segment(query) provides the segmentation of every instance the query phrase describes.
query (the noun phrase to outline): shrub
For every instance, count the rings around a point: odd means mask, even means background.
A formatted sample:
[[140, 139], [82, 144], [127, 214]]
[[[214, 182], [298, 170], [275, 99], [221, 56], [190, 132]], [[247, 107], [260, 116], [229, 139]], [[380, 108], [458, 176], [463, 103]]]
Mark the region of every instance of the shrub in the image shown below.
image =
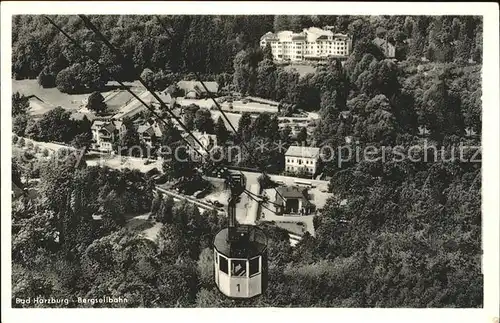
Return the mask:
[[26, 145], [29, 149], [33, 149], [34, 145], [32, 141], [27, 141], [27, 145]]
[[12, 140], [13, 144], [16, 144], [17, 143], [19, 139], [18, 136], [14, 135], [13, 134]]
[[42, 152], [42, 154], [45, 158], [46, 157], [49, 155], [49, 152], [47, 148], [44, 148]]
[[20, 147], [24, 147], [25, 143], [25, 139], [24, 138], [20, 138], [19, 143], [19, 145]]
[[44, 88], [52, 88], [56, 86], [55, 79], [56, 79], [54, 75], [50, 73], [48, 68], [46, 66], [40, 73], [38, 76], [37, 80], [39, 85]]

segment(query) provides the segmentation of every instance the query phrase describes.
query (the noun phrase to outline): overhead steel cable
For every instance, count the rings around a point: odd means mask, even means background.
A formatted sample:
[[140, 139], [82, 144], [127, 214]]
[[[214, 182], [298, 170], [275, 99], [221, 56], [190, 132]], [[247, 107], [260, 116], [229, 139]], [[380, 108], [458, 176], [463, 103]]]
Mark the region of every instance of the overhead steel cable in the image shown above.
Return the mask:
[[[142, 78], [138, 72], [133, 68], [137, 75], [136, 76], [138, 80], [151, 94], [159, 103], [162, 109], [166, 110], [179, 124], [183, 129], [186, 132], [195, 140], [195, 142], [209, 154], [211, 154], [198, 139], [189, 130], [183, 123], [170, 109], [156, 93], [148, 85]], [[93, 31], [97, 36], [112, 52], [118, 59], [122, 66], [125, 65], [125, 68], [127, 61], [118, 49], [114, 47], [95, 25], [91, 22], [89, 18], [82, 14], [78, 15], [87, 27]], [[129, 66], [133, 67], [133, 63]], [[195, 151], [199, 152], [195, 148]], [[204, 155], [200, 153], [200, 155]]]
[[[152, 108], [148, 105], [135, 93], [126, 86], [120, 79], [112, 73], [108, 71], [107, 67], [102, 64], [98, 59], [87, 52], [83, 47], [79, 45], [77, 41], [56, 24], [52, 19], [47, 16], [44, 16], [45, 19], [67, 38], [68, 38], [73, 45], [100, 67], [101, 71], [105, 72], [110, 78], [118, 83], [137, 100], [153, 114], [153, 115], [167, 126], [171, 126]], [[182, 122], [169, 108], [154, 91], [153, 92], [139, 75], [139, 80], [144, 87], [153, 95], [163, 109], [167, 111], [171, 116], [195, 141], [195, 142], [209, 154], [210, 153]], [[120, 65], [124, 65], [126, 61], [119, 51], [116, 49], [84, 15], [79, 15], [86, 25], [99, 36], [110, 50], [121, 60]], [[206, 157], [194, 147], [185, 137], [181, 136], [182, 139], [197, 153], [203, 157]], [[254, 194], [245, 189], [244, 192], [252, 199], [258, 202], [259, 201], [249, 194]], [[271, 212], [276, 213], [275, 212], [269, 209]]]
[[[168, 107], [161, 99], [146, 83], [140, 76], [137, 72], [136, 74], [139, 81], [153, 96], [156, 100], [160, 103], [161, 107], [168, 111], [172, 116], [190, 136], [194, 139], [199, 146], [204, 149], [208, 156], [210, 152], [192, 133], [172, 111]], [[90, 19], [83, 14], [79, 16], [87, 27], [93, 31], [98, 37], [112, 52], [121, 62], [122, 66], [126, 64], [127, 62], [125, 58], [117, 48], [112, 45], [109, 41], [101, 32], [90, 20]], [[245, 188], [244, 192], [252, 199], [258, 202], [254, 197], [249, 195], [250, 191]], [[205, 84], [201, 82], [206, 90], [208, 91]], [[155, 114], [157, 117], [162, 118], [156, 114]], [[204, 157], [202, 153], [199, 154]], [[195, 151], [199, 152], [194, 148]]]
[[[234, 132], [235, 134], [239, 134], [235, 128], [230, 121], [226, 115], [223, 111], [219, 104], [213, 97], [211, 93], [205, 84], [202, 80], [198, 72], [190, 67], [190, 71], [194, 74], [196, 78], [201, 84], [207, 93], [210, 99], [214, 102], [218, 109], [221, 113], [226, 121]], [[155, 16], [163, 30], [166, 32], [171, 40], [173, 39], [173, 35], [169, 29], [168, 31], [168, 29], [160, 18], [159, 16], [155, 15]], [[191, 65], [188, 60], [184, 60], [186, 64], [186, 65]], [[244, 145], [246, 144], [242, 141], [239, 141]]]
[[[238, 132], [232, 124], [218, 102], [214, 98], [211, 92], [207, 87], [201, 78], [198, 72], [191, 68], [189, 69], [193, 72], [195, 76], [198, 81], [202, 85], [210, 99], [213, 101], [219, 111], [231, 128], [235, 134], [238, 138], [240, 143], [244, 146], [248, 153], [250, 158], [254, 157], [253, 156], [250, 150], [241, 137]], [[166, 26], [158, 15], [155, 16], [163, 30], [166, 32], [171, 40], [173, 39], [173, 35], [171, 31]], [[281, 193], [280, 194], [276, 188], [274, 188], [277, 194], [284, 200], [284, 198]], [[190, 65], [188, 60], [185, 60], [186, 64]], [[264, 172], [262, 169], [261, 171], [263, 174]], [[241, 171], [239, 172], [243, 175]]]

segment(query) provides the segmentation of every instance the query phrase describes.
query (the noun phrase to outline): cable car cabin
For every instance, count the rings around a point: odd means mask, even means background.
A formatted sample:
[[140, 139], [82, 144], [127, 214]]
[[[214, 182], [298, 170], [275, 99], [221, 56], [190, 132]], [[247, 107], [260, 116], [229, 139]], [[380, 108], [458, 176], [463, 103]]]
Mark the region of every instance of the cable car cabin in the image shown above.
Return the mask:
[[239, 225], [235, 227], [224, 228], [215, 236], [214, 243], [215, 282], [221, 292], [225, 295], [232, 298], [250, 298], [259, 295], [264, 292], [267, 286], [267, 239], [263, 231], [255, 226], [243, 225]]

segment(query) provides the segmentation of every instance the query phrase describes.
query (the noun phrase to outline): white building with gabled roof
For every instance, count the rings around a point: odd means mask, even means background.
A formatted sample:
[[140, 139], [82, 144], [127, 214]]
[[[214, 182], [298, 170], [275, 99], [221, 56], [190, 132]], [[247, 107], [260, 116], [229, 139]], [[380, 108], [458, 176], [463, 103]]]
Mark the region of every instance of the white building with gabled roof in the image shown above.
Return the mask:
[[113, 152], [113, 143], [118, 140], [123, 136], [126, 131], [126, 128], [123, 122], [119, 120], [94, 120], [91, 127], [92, 135], [93, 139], [92, 145], [92, 149], [105, 152]]
[[306, 168], [308, 172], [312, 175], [316, 173], [320, 155], [320, 148], [315, 147], [297, 146], [290, 146], [285, 154], [285, 170], [291, 172], [295, 172], [300, 170]]

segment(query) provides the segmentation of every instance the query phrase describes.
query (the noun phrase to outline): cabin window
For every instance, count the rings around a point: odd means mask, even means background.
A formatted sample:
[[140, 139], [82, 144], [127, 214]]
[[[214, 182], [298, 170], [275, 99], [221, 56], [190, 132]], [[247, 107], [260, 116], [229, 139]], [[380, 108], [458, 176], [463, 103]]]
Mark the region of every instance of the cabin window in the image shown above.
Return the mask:
[[228, 274], [228, 260], [225, 258], [221, 256], [219, 256], [219, 270], [225, 273], [226, 274]]
[[259, 273], [259, 263], [260, 257], [258, 257], [251, 259], [249, 262], [249, 272], [250, 276], [252, 276]]
[[246, 268], [246, 260], [231, 260], [231, 276], [243, 277], [246, 276], [247, 269]]

